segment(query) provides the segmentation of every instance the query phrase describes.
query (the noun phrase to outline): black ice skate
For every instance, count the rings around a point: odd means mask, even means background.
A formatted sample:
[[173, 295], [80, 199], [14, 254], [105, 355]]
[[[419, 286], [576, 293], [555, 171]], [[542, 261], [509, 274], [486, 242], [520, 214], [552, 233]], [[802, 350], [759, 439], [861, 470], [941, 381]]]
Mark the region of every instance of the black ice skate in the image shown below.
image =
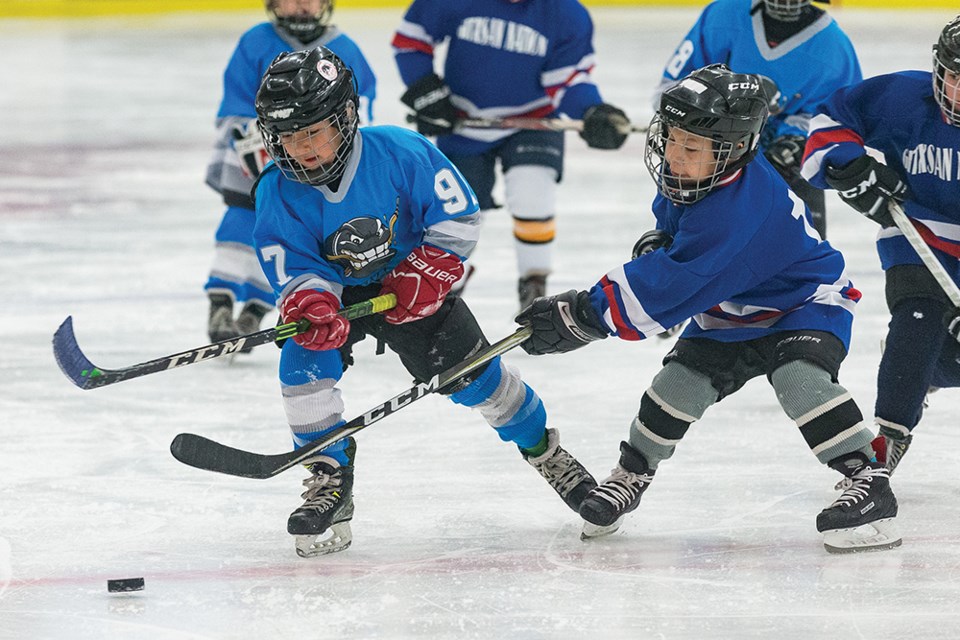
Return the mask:
[[652, 481], [655, 472], [649, 469], [647, 462], [643, 455], [625, 442], [621, 442], [621, 456], [618, 466], [612, 470], [611, 475], [589, 493], [580, 506], [579, 513], [585, 521], [581, 534], [582, 541], [611, 534], [618, 530], [626, 514], [636, 509], [644, 492]]
[[[354, 511], [352, 489], [354, 477], [354, 469], [351, 455], [351, 464], [342, 467], [335, 459], [323, 456], [308, 459], [306, 466], [312, 475], [302, 482], [307, 489], [301, 496], [306, 501], [288, 517], [287, 532], [296, 537], [296, 551], [300, 557], [311, 557], [338, 552], [347, 549], [353, 540], [350, 524]], [[329, 531], [329, 535], [319, 540], [321, 535]]]
[[518, 284], [518, 293], [520, 305], [520, 311], [529, 306], [535, 299], [546, 295], [546, 275], [530, 275], [519, 279]]
[[548, 444], [547, 449], [543, 454], [535, 457], [524, 454], [524, 459], [535, 468], [538, 472], [560, 496], [569, 507], [576, 512], [579, 508], [581, 502], [590, 490], [597, 486], [594, 478], [576, 459], [559, 445], [559, 432], [555, 429], [547, 429]]
[[233, 318], [233, 301], [229, 296], [221, 294], [212, 294], [209, 296], [210, 302], [210, 308], [208, 320], [208, 334], [211, 342], [234, 339], [241, 334]]
[[[239, 335], [245, 335], [257, 332], [264, 317], [268, 310], [268, 308], [254, 302], [246, 302], [236, 320], [235, 325]], [[252, 347], [245, 347], [240, 350], [241, 353], [248, 353], [252, 351]]]
[[902, 539], [895, 522], [898, 509], [897, 501], [889, 485], [889, 471], [882, 464], [868, 461], [862, 453], [855, 452], [831, 461], [828, 465], [846, 476], [842, 484], [843, 492], [831, 506], [823, 510], [817, 517], [817, 529], [824, 534], [824, 546], [829, 553], [842, 553], [893, 548], [901, 545]]
[[891, 476], [892, 476], [900, 461], [908, 449], [912, 441], [912, 435], [903, 435], [901, 432], [881, 426], [879, 434], [871, 443], [876, 455], [877, 461], [885, 466]]

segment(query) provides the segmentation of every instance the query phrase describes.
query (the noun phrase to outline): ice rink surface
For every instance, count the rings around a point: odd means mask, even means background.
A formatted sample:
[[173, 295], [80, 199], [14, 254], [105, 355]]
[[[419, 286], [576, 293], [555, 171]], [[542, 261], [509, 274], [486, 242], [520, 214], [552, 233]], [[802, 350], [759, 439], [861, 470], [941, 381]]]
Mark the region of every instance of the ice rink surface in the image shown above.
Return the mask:
[[[290, 447], [276, 380], [277, 350], [267, 345], [227, 365], [222, 359], [86, 392], [73, 387], [53, 362], [50, 339], [62, 319], [73, 314], [78, 341], [95, 364], [113, 369], [204, 344], [207, 307], [203, 289], [222, 206], [203, 182], [224, 65], [240, 33], [262, 17], [256, 13], [42, 22], [0, 21], [0, 419], [0, 638], [525, 638], [955, 638], [960, 621], [960, 478], [957, 392], [935, 394], [910, 453], [894, 478], [905, 543], [895, 551], [848, 556], [827, 555], [814, 526], [815, 515], [835, 498], [836, 475], [817, 463], [762, 378], [713, 408], [695, 425], [618, 535], [589, 544], [579, 541], [579, 522], [511, 446], [501, 443], [480, 417], [439, 397], [426, 398], [359, 434], [353, 547], [341, 554], [309, 560], [297, 558], [284, 524], [300, 500], [299, 468], [264, 482], [220, 476], [185, 467], [168, 455], [169, 440], [185, 430], [251, 450], [277, 453]], [[566, 447], [602, 478], [616, 462], [619, 444], [669, 342], [626, 343], [611, 339], [567, 355], [534, 359], [516, 350], [506, 357], [540, 393]], [[633, 137], [620, 152], [592, 151], [571, 133], [560, 202], [557, 270], [549, 289], [586, 288], [627, 257], [635, 239], [654, 224], [649, 208], [655, 190], [642, 164], [643, 137]], [[606, 98], [643, 124], [662, 65], [696, 16], [696, 10], [596, 10], [597, 80]], [[869, 418], [886, 312], [873, 226], [829, 195], [829, 238], [847, 257], [850, 275], [864, 294], [842, 378]], [[858, 48], [865, 75], [930, 66], [930, 48], [950, 13], [845, 12], [835, 14]], [[478, 269], [466, 295], [491, 340], [513, 331], [515, 268], [509, 219], [502, 213], [489, 216], [474, 262]], [[401, 13], [340, 10], [336, 21], [361, 45], [379, 76], [378, 122], [402, 123], [401, 87], [388, 44]], [[344, 383], [349, 418], [410, 386], [395, 356], [375, 357], [373, 344], [363, 343]], [[144, 576], [147, 589], [132, 595], [107, 594], [106, 579]]]

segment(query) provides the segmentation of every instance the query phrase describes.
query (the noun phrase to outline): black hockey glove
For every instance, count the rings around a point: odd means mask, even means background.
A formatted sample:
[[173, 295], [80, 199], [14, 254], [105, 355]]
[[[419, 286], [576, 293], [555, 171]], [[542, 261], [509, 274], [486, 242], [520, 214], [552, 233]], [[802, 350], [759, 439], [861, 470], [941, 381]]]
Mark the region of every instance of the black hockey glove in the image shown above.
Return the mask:
[[627, 138], [630, 122], [625, 113], [621, 109], [608, 104], [602, 103], [591, 107], [586, 111], [583, 120], [583, 128], [579, 135], [591, 148], [610, 150], [621, 148]]
[[952, 307], [945, 312], [943, 320], [947, 330], [948, 334], [958, 342], [960, 342], [960, 308], [956, 307]]
[[633, 248], [632, 253], [632, 260], [640, 256], [654, 251], [660, 248], [668, 249], [672, 245], [673, 237], [669, 234], [660, 230], [652, 230], [646, 232], [638, 239]]
[[533, 303], [518, 314], [515, 321], [521, 325], [533, 328], [533, 334], [520, 345], [530, 355], [541, 355], [568, 352], [579, 348], [590, 342], [606, 338], [608, 334], [592, 307], [586, 291], [570, 290], [562, 294], [537, 298]]
[[783, 177], [795, 178], [799, 174], [806, 142], [806, 138], [800, 135], [788, 134], [775, 138], [764, 150], [764, 154], [767, 159]]
[[426, 76], [410, 85], [407, 90], [401, 97], [402, 102], [414, 110], [418, 132], [426, 136], [438, 136], [452, 134], [457, 118], [457, 112], [450, 99], [451, 92], [449, 88], [438, 75], [434, 73]]
[[841, 198], [852, 207], [883, 227], [891, 227], [895, 226], [888, 210], [889, 201], [902, 202], [906, 196], [906, 186], [895, 171], [867, 154], [838, 169], [829, 165], [826, 169], [825, 180], [830, 186], [838, 191]]

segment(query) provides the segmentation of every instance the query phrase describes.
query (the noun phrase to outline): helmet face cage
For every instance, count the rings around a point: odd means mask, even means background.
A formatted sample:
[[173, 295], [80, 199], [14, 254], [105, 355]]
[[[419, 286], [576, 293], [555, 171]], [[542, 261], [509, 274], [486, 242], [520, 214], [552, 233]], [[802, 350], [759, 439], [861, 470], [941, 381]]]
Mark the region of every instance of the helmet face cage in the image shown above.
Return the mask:
[[[732, 164], [736, 164], [736, 168], [745, 164], [736, 162], [745, 155], [745, 146], [740, 142], [738, 149], [732, 141], [719, 140], [690, 131], [666, 119], [659, 112], [653, 117], [648, 130], [644, 159], [647, 169], [663, 196], [676, 204], [692, 204], [706, 196], [731, 170]], [[671, 169], [667, 149], [668, 144], [679, 149], [672, 149], [670, 155], [676, 163], [678, 157], [684, 158], [683, 167], [677, 170], [679, 176]]]
[[[306, 44], [315, 40], [321, 36], [329, 25], [332, 18], [334, 0], [320, 0], [318, 12], [308, 14], [302, 14], [296, 11], [290, 14], [278, 13], [278, 8], [285, 0], [266, 0], [265, 8], [271, 22], [279, 28], [300, 42]], [[293, 7], [297, 6], [295, 0], [286, 0], [293, 3]]]
[[323, 47], [312, 50], [280, 54], [267, 69], [256, 97], [258, 124], [267, 151], [285, 177], [306, 184], [317, 186], [328, 184], [342, 177], [352, 151], [359, 123], [357, 94], [353, 75], [333, 53]]
[[722, 64], [713, 64], [695, 71], [662, 93], [659, 108], [650, 125], [645, 152], [645, 164], [663, 196], [677, 204], [689, 204], [700, 200], [725, 178], [733, 174], [753, 159], [759, 146], [760, 136], [768, 116], [767, 98], [759, 78], [755, 75], [735, 73]]
[[933, 83], [934, 95], [941, 108], [946, 121], [955, 126], [960, 126], [960, 15], [943, 29], [938, 42], [933, 48]]
[[803, 9], [811, 4], [811, 0], [763, 0], [766, 13], [773, 18], [782, 21], [795, 21], [799, 19], [802, 13]]

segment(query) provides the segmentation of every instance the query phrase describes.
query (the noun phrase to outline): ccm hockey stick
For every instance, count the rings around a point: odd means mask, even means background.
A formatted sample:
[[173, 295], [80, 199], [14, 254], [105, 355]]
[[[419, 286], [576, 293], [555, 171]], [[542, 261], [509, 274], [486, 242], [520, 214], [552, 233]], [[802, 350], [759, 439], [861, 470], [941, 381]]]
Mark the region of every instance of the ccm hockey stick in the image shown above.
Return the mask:
[[181, 462], [195, 468], [254, 479], [264, 479], [272, 477], [303, 462], [324, 448], [373, 424], [421, 398], [446, 386], [520, 344], [530, 336], [533, 331], [528, 327], [522, 327], [512, 334], [452, 367], [380, 404], [332, 431], [325, 436], [297, 450], [278, 454], [260, 454], [236, 449], [195, 434], [183, 433], [176, 436], [170, 446], [172, 455]]
[[[85, 390], [109, 385], [126, 380], [237, 353], [244, 348], [249, 348], [289, 338], [303, 333], [309, 329], [310, 323], [304, 320], [294, 323], [287, 323], [232, 339], [216, 342], [179, 353], [117, 369], [105, 369], [96, 366], [84, 355], [77, 342], [73, 329], [72, 316], [68, 316], [53, 335], [53, 352], [60, 369], [75, 385]], [[393, 293], [363, 301], [340, 310], [340, 315], [351, 320], [388, 310], [396, 306], [396, 298]]]
[[906, 238], [945, 293], [952, 304], [956, 307], [960, 307], [960, 291], [947, 272], [909, 219], [900, 205], [892, 201], [889, 206], [889, 211], [894, 222]]
[[[457, 131], [467, 128], [490, 129], [516, 129], [550, 131], [583, 131], [583, 120], [552, 118], [513, 117], [495, 118], [477, 118], [458, 119], [453, 126]], [[649, 128], [630, 125], [625, 125], [618, 128], [620, 134], [646, 133]], [[447, 122], [423, 117], [408, 113], [406, 120], [410, 123], [416, 123], [419, 118], [430, 123], [443, 124]]]

